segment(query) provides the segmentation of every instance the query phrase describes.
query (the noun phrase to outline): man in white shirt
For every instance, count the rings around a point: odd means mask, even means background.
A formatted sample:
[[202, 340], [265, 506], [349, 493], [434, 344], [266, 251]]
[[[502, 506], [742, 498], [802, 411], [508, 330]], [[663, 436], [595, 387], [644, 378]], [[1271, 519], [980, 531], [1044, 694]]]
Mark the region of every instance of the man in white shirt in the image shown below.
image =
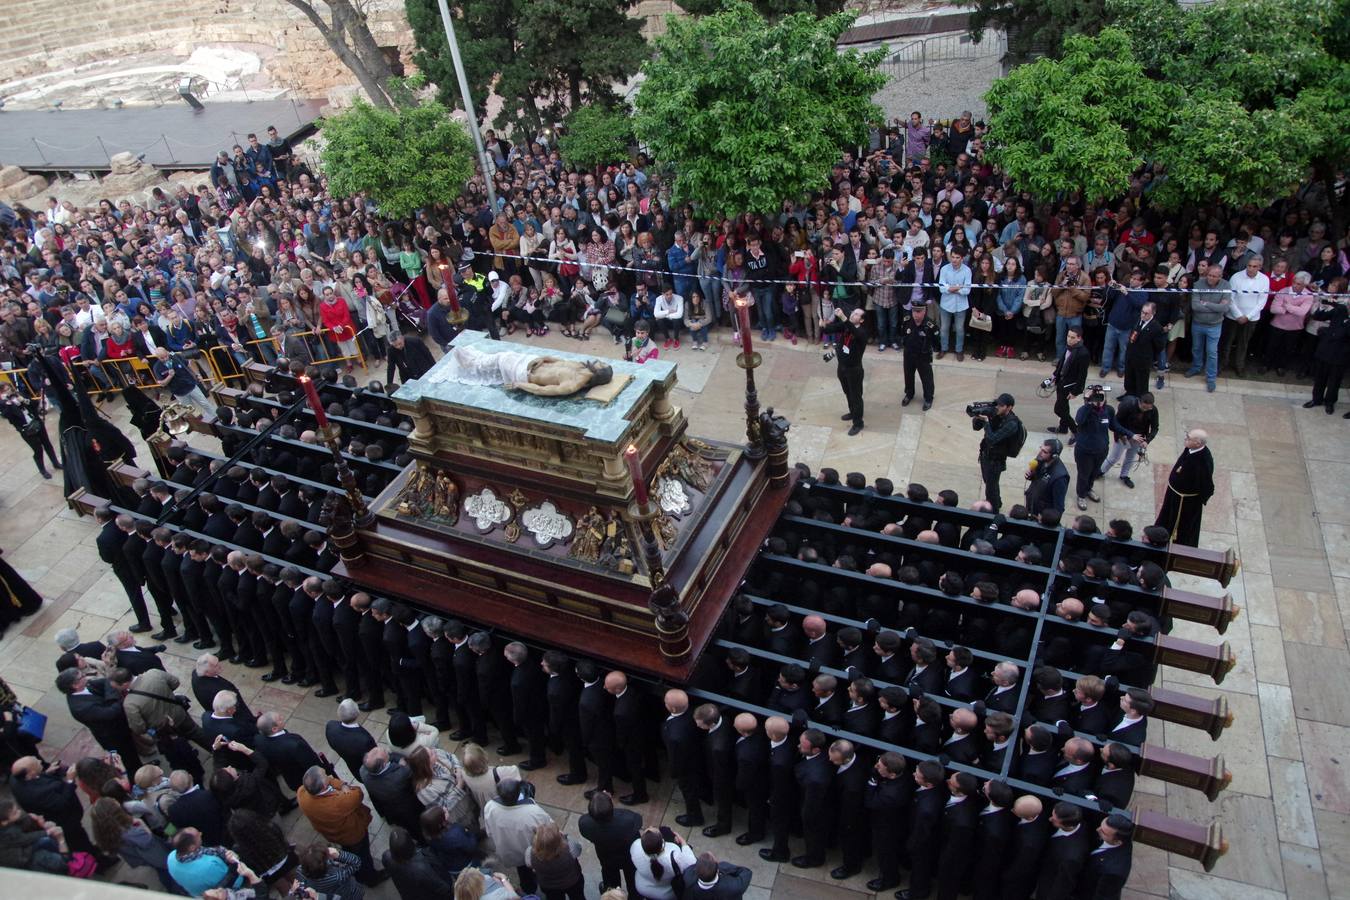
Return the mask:
[[1233, 294], [1232, 302], [1226, 314], [1219, 357], [1221, 368], [1227, 366], [1232, 354], [1234, 372], [1244, 378], [1250, 338], [1257, 328], [1270, 291], [1270, 278], [1260, 270], [1264, 259], [1256, 254], [1247, 258], [1244, 270], [1233, 274], [1228, 281]]
[[680, 336], [684, 313], [684, 297], [675, 293], [672, 285], [666, 284], [655, 302], [653, 313], [657, 335], [664, 340], [663, 349], [678, 349], [680, 345]]
[[940, 327], [940, 350], [936, 357], [941, 360], [951, 347], [951, 331], [955, 331], [955, 350], [958, 362], [964, 361], [964, 337], [966, 312], [969, 308], [968, 297], [971, 289], [972, 277], [970, 269], [964, 265], [962, 252], [954, 247], [949, 253], [950, 261], [939, 269], [938, 281], [940, 286], [939, 305]]

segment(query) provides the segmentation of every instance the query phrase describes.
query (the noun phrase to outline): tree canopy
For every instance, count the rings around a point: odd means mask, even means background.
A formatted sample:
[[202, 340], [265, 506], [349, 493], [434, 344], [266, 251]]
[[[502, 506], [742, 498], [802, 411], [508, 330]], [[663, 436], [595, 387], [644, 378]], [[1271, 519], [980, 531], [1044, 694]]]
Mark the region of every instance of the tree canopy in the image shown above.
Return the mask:
[[326, 144], [322, 152], [322, 162], [335, 197], [364, 192], [374, 200], [386, 216], [403, 217], [429, 204], [454, 202], [474, 173], [474, 150], [465, 126], [450, 118], [447, 108], [436, 102], [395, 110], [376, 108], [361, 100], [344, 113], [323, 119], [321, 127]]
[[978, 41], [987, 29], [1003, 30], [1007, 33], [1009, 54], [1015, 59], [1025, 60], [1041, 54], [1059, 56], [1065, 39], [1075, 35], [1095, 35], [1111, 21], [1105, 9], [1105, 0], [956, 0], [957, 5], [971, 7], [969, 29]]
[[1094, 196], [1114, 196], [1128, 190], [1132, 173], [1146, 162], [1155, 167], [1151, 198], [1163, 207], [1216, 198], [1233, 205], [1270, 202], [1313, 172], [1324, 179], [1350, 155], [1344, 124], [1349, 107], [1350, 61], [1339, 39], [1338, 19], [1347, 9], [1346, 0], [1223, 0], [1182, 9], [1172, 0], [1107, 0], [1107, 12], [1117, 23], [1094, 37], [1078, 36], [1064, 40], [1061, 59], [1046, 58], [1017, 68], [990, 89], [990, 157], [1040, 197], [1077, 189]]
[[[491, 90], [503, 99], [503, 106], [491, 123], [506, 129], [519, 124], [535, 130], [562, 119], [568, 110], [579, 108], [585, 102], [613, 100], [611, 84], [624, 82], [635, 74], [648, 53], [640, 19], [627, 15], [637, 0], [449, 0], [468, 82], [481, 111]], [[460, 105], [458, 88], [436, 0], [404, 0], [418, 49], [413, 60], [437, 86], [439, 99], [452, 108]]]
[[[800, 12], [807, 12], [819, 16], [830, 15], [842, 11], [845, 5], [845, 0], [753, 0], [754, 7], [761, 15], [771, 19]], [[705, 15], [717, 12], [725, 7], [727, 0], [676, 0], [677, 4], [691, 15]]]
[[696, 18], [670, 18], [668, 32], [656, 40], [656, 54], [642, 67], [645, 78], [636, 97], [636, 132], [657, 159], [674, 169], [676, 202], [694, 202], [705, 214], [776, 210], [783, 201], [825, 186], [842, 147], [864, 142], [869, 124], [882, 116], [870, 97], [885, 84], [878, 68], [882, 54], [839, 53], [834, 43], [853, 20], [847, 13], [820, 18], [800, 12], [769, 22], [746, 0], [730, 0], [722, 11]]
[[566, 127], [558, 140], [560, 153], [568, 162], [585, 169], [589, 169], [625, 160], [635, 139], [632, 120], [626, 107], [622, 106], [591, 105], [582, 107], [570, 113], [565, 122]]

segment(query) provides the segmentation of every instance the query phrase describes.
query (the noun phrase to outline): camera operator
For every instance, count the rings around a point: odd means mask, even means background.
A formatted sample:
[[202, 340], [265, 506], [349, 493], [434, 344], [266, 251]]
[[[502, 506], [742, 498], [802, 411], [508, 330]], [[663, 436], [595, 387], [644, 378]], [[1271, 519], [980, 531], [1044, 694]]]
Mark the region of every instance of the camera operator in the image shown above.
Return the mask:
[[1066, 349], [1059, 357], [1052, 377], [1056, 391], [1055, 414], [1059, 417], [1058, 425], [1046, 429], [1050, 434], [1070, 434], [1069, 446], [1075, 444], [1076, 425], [1070, 411], [1069, 401], [1081, 393], [1086, 383], [1090, 360], [1089, 352], [1083, 341], [1081, 326], [1072, 326], [1066, 332]]
[[1129, 489], [1135, 486], [1129, 474], [1136, 460], [1143, 461], [1147, 445], [1155, 438], [1159, 430], [1159, 419], [1152, 393], [1144, 392], [1137, 397], [1129, 395], [1122, 396], [1116, 408], [1116, 418], [1121, 425], [1135, 432], [1140, 440], [1130, 441], [1117, 434], [1113, 437], [1111, 453], [1100, 470], [1103, 476], [1123, 456], [1119, 479]]
[[212, 411], [212, 407], [186, 360], [178, 353], [171, 354], [166, 347], [157, 347], [155, 353], [155, 360], [152, 366], [152, 372], [160, 387], [168, 387], [175, 399], [191, 403], [204, 412]]
[[[847, 434], [854, 437], [864, 429], [863, 378], [862, 358], [867, 345], [867, 335], [863, 324], [864, 312], [861, 307], [854, 308], [846, 317], [844, 311], [836, 307], [833, 321], [821, 320], [821, 334], [836, 336], [838, 377], [846, 399], [849, 411], [840, 419], [853, 422]], [[828, 351], [823, 358], [828, 362], [832, 355]]]
[[1049, 438], [1043, 442], [1025, 474], [1028, 484], [1025, 491], [1025, 502], [1031, 518], [1035, 519], [1046, 509], [1063, 510], [1066, 501], [1070, 475], [1061, 458], [1063, 444], [1058, 438]]
[[1091, 490], [1095, 481], [1102, 472], [1108, 453], [1108, 435], [1113, 434], [1142, 443], [1143, 438], [1122, 425], [1117, 419], [1114, 409], [1106, 403], [1105, 390], [1101, 385], [1092, 385], [1087, 388], [1087, 396], [1084, 404], [1076, 414], [1077, 442], [1075, 449], [1075, 460], [1077, 468], [1076, 492], [1078, 510], [1086, 510], [1088, 500], [1100, 503], [1100, 498]]
[[1024, 426], [1014, 412], [1015, 399], [1011, 394], [1001, 393], [993, 404], [975, 404], [967, 407], [967, 414], [972, 417], [972, 429], [986, 431], [978, 449], [981, 474], [985, 487], [985, 498], [992, 506], [995, 513], [999, 512], [1001, 507], [999, 479], [1006, 468], [1006, 459], [1019, 453], [1025, 436]]

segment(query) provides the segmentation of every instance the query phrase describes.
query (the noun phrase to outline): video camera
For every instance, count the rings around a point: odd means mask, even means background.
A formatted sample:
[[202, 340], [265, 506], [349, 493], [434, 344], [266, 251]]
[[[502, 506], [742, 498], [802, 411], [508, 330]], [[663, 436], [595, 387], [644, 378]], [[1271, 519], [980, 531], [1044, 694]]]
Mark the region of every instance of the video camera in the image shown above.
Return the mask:
[[1108, 385], [1098, 384], [1092, 384], [1085, 387], [1084, 394], [1086, 399], [1090, 401], [1096, 396], [1100, 396], [1104, 398], [1106, 394], [1110, 392], [1112, 388]]
[[968, 416], [973, 418], [978, 417], [990, 417], [996, 414], [996, 401], [990, 400], [970, 404], [966, 406], [965, 411]]

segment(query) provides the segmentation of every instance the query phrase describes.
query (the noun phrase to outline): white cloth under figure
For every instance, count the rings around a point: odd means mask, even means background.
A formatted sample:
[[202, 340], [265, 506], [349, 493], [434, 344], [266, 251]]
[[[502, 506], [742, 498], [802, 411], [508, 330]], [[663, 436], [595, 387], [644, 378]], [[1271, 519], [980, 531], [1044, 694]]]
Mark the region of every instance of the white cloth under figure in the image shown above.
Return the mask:
[[438, 382], [451, 382], [475, 385], [492, 385], [528, 383], [530, 364], [539, 357], [533, 354], [510, 351], [494, 352], [479, 351], [472, 345], [453, 347], [449, 355], [450, 363], [431, 374], [428, 380]]

